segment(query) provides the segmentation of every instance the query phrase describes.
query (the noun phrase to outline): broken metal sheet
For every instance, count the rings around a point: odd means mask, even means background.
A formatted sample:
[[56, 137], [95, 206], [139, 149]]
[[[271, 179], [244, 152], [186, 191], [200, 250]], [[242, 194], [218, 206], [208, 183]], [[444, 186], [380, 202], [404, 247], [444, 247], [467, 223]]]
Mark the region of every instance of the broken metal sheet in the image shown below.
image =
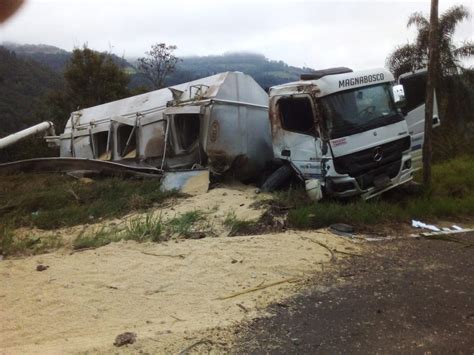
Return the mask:
[[60, 172], [65, 173], [77, 171], [85, 171], [89, 173], [111, 176], [133, 176], [154, 177], [158, 178], [162, 176], [162, 171], [154, 167], [135, 166], [122, 164], [116, 162], [95, 160], [80, 158], [39, 158], [0, 164], [0, 175], [5, 175], [9, 174], [35, 172]]
[[160, 191], [179, 191], [186, 194], [193, 195], [197, 195], [208, 192], [209, 187], [209, 169], [197, 169], [191, 170], [175, 171], [165, 172], [164, 177], [161, 184]]

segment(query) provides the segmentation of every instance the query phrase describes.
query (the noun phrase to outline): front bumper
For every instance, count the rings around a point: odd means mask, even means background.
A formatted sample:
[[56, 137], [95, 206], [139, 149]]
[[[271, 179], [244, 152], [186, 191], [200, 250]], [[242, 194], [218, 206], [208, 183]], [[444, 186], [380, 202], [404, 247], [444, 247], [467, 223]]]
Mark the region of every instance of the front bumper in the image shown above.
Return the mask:
[[395, 187], [405, 183], [411, 181], [413, 177], [413, 170], [411, 166], [411, 155], [407, 153], [402, 156], [398, 171], [398, 172], [394, 177], [387, 179], [387, 182], [381, 186], [373, 186], [366, 188], [360, 185], [362, 184], [361, 179], [352, 177], [346, 174], [342, 175], [326, 175], [326, 192], [335, 197], [340, 198], [346, 198], [359, 195], [366, 200], [376, 196]]

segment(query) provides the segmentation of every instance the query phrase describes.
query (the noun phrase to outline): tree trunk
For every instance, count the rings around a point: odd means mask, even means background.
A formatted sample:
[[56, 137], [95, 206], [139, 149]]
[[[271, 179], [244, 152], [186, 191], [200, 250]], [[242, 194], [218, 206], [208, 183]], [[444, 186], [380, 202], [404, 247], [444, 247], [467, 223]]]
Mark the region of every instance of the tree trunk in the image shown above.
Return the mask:
[[432, 136], [433, 114], [434, 90], [436, 86], [437, 69], [438, 53], [438, 35], [438, 0], [431, 0], [430, 26], [429, 35], [429, 53], [428, 72], [426, 90], [425, 121], [423, 153], [423, 183], [426, 188], [431, 188], [431, 172], [432, 150]]

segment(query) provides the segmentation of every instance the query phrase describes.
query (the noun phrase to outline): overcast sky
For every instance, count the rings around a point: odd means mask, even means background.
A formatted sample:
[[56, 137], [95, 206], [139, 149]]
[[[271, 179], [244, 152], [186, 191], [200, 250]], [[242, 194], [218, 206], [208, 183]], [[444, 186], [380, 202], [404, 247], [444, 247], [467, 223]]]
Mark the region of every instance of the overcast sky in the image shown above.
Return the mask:
[[[284, 61], [291, 65], [311, 67], [317, 69], [338, 66], [347, 66], [359, 69], [383, 66], [390, 51], [398, 44], [403, 44], [414, 39], [415, 31], [406, 29], [407, 18], [412, 12], [421, 11], [428, 15], [430, 1], [294, 1], [264, 0], [216, 1], [196, 0], [192, 1], [114, 0], [27, 0], [27, 2], [11, 20], [0, 26], [0, 42], [11, 41], [22, 43], [46, 43], [70, 50], [87, 42], [90, 48], [101, 50], [111, 50], [116, 54], [131, 57], [142, 56], [153, 43], [162, 42], [178, 45], [178, 56], [218, 54], [233, 51], [248, 51], [261, 53], [271, 59]], [[473, 20], [469, 19], [459, 27], [455, 37], [459, 41], [473, 39]], [[439, 0], [440, 13], [454, 4], [465, 4], [472, 12], [474, 0], [461, 0], [455, 1]]]

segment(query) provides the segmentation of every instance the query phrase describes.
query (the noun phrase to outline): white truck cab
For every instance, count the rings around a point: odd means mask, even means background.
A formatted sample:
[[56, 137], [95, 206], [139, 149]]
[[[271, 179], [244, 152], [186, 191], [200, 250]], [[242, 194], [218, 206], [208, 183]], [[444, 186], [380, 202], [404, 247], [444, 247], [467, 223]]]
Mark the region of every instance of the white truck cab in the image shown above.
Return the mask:
[[358, 195], [367, 199], [411, 180], [413, 176], [412, 155], [412, 140], [405, 116], [395, 101], [393, 88], [394, 76], [385, 69], [374, 69], [355, 72], [347, 68], [333, 68], [302, 76], [302, 80], [270, 88], [270, 101], [269, 106], [274, 155], [279, 160], [289, 164], [306, 183], [311, 182], [312, 189], [316, 185], [324, 194], [343, 198]]
[[[414, 171], [418, 170], [422, 168], [422, 148], [424, 141], [425, 109], [425, 101], [427, 69], [421, 69], [413, 72], [403, 74], [398, 78], [398, 83], [403, 86], [406, 103], [401, 109], [405, 117], [411, 139], [411, 146], [412, 164]], [[440, 124], [436, 97], [436, 93], [434, 96], [433, 117], [433, 127], [438, 127]]]

